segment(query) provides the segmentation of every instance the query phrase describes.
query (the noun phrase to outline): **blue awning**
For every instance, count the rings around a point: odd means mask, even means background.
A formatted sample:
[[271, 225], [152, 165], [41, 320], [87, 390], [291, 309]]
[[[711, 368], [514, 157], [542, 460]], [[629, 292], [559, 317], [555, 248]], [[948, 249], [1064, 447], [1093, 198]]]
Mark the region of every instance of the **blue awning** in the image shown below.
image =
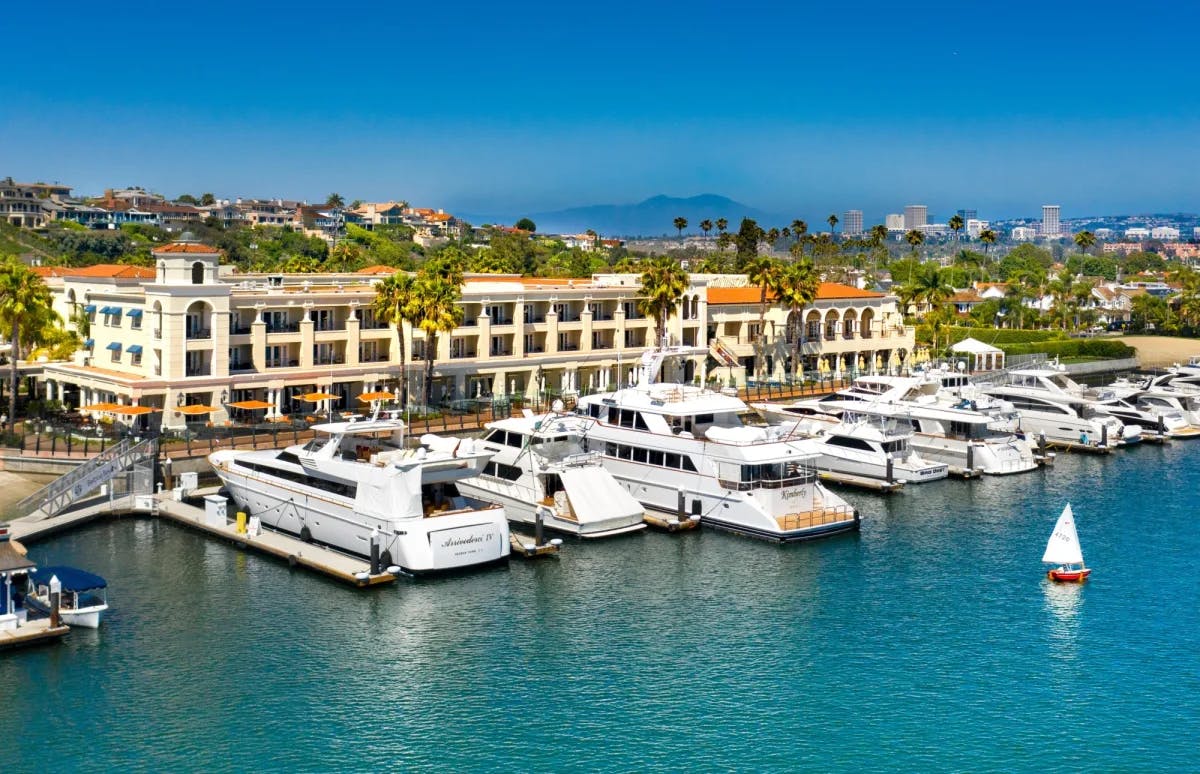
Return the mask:
[[94, 339], [89, 338], [84, 341], [83, 348], [91, 349], [94, 345]]
[[137, 354], [141, 354], [143, 350], [143, 345], [132, 345], [125, 350], [130, 353]]
[[106, 315], [110, 313], [111, 311], [111, 307], [107, 306], [100, 308], [100, 313]]
[[94, 304], [90, 304], [84, 306], [85, 313], [95, 313], [98, 307]]
[[139, 309], [131, 309], [127, 314], [127, 316], [132, 317], [141, 317], [143, 314], [143, 310]]
[[114, 315], [119, 315], [123, 312], [121, 307], [109, 307], [108, 312]]
[[75, 568], [63, 566], [48, 566], [46, 567], [39, 567], [29, 572], [30, 579], [39, 584], [49, 584], [51, 577], [57, 577], [64, 591], [74, 592], [95, 589], [106, 588], [107, 584], [103, 577]]
[[122, 344], [118, 342], [113, 342], [107, 345], [106, 349], [116, 351], [122, 350]]

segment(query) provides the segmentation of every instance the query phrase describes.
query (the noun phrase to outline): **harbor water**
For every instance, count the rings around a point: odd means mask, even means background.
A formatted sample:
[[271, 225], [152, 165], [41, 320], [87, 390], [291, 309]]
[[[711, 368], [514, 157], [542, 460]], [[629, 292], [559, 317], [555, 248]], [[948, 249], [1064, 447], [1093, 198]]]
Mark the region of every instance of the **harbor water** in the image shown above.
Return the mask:
[[[899, 768], [925, 771], [1194, 770], [1200, 760], [1200, 530], [1196, 527], [1200, 452], [1200, 442], [1136, 448], [1107, 457], [1060, 455], [1056, 468], [1009, 478], [932, 482], [889, 497], [848, 493], [863, 515], [861, 534], [783, 547], [705, 530], [686, 535], [639, 534], [604, 542], [567, 542], [561, 557], [361, 592], [165, 523], [132, 517], [105, 522], [32, 546], [34, 559], [83, 566], [108, 578], [112, 613], [99, 631], [75, 630], [63, 645], [0, 655], [0, 771], [376, 771], [869, 770]], [[1051, 586], [1039, 561], [1056, 518], [1070, 500], [1092, 577], [1084, 586]]]

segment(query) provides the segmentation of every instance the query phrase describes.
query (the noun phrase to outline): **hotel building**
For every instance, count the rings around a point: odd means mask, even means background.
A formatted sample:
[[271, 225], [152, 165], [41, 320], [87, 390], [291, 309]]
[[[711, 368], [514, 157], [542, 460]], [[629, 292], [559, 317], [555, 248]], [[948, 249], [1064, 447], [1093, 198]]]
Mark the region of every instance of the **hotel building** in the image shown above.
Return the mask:
[[1042, 210], [1042, 219], [1041, 234], [1043, 237], [1056, 238], [1062, 236], [1060, 220], [1060, 205], [1043, 205]]
[[[237, 274], [221, 264], [218, 250], [186, 239], [155, 249], [155, 269], [114, 265], [72, 269], [39, 269], [53, 293], [56, 310], [67, 320], [86, 317], [85, 347], [70, 362], [46, 363], [43, 375], [45, 396], [73, 408], [104, 402], [160, 408], [162, 427], [178, 429], [190, 421], [225, 422], [227, 404], [254, 399], [269, 403], [268, 417], [315, 412], [299, 396], [321, 390], [338, 395], [335, 408], [354, 409], [362, 392], [397, 389], [401, 380], [400, 341], [395, 327], [378, 320], [372, 312], [376, 283], [393, 271], [383, 266], [353, 274]], [[463, 324], [438, 338], [431, 403], [496, 394], [570, 393], [612, 388], [629, 379], [642, 354], [656, 343], [653, 322], [638, 311], [639, 275], [609, 274], [574, 280], [468, 274], [462, 292]], [[787, 312], [774, 305], [767, 315], [767, 336], [758, 335], [759, 291], [739, 275], [695, 275], [667, 327], [671, 343], [693, 348], [694, 355], [672, 362], [663, 380], [706, 381], [711, 355], [741, 382], [758, 346], [780, 371]], [[802, 313], [811, 335], [800, 351], [813, 368], [825, 354], [849, 368], [856, 358], [885, 353], [906, 361], [914, 337], [895, 310], [895, 298], [825, 283], [816, 303]], [[403, 326], [409, 388], [415, 402], [422, 402], [425, 333]], [[218, 407], [210, 416], [191, 416], [177, 410], [190, 403]]]
[[843, 224], [843, 235], [849, 237], [860, 237], [864, 234], [863, 225], [863, 214], [861, 210], [849, 210], [844, 213]]
[[922, 229], [928, 222], [927, 205], [906, 205], [904, 212], [904, 230]]

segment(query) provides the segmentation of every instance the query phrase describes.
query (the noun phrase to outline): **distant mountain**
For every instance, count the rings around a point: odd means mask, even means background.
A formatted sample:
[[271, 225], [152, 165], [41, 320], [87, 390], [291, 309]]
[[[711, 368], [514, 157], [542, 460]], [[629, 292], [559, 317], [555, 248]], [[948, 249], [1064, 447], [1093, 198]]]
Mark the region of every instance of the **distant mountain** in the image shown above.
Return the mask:
[[[683, 198], [658, 195], [635, 204], [608, 204], [577, 207], [528, 215], [534, 220], [540, 233], [581, 233], [590, 228], [607, 237], [624, 237], [673, 235], [677, 232], [671, 222], [677, 217], [685, 217], [690, 223], [685, 233], [700, 234], [699, 223], [705, 219], [716, 220], [723, 217], [729, 221], [728, 230], [734, 233], [743, 217], [755, 218], [764, 228], [773, 225], [777, 217], [720, 195], [704, 194], [692, 197]], [[511, 223], [511, 219], [473, 219], [469, 216], [463, 216], [472, 223], [497, 222]]]

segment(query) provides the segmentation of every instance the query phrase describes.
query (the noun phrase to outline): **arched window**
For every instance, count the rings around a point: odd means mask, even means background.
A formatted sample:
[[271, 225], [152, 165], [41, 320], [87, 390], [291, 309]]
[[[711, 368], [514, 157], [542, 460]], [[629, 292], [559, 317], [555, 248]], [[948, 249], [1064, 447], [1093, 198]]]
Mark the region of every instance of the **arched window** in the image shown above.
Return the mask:
[[165, 282], [166, 278], [166, 266], [165, 262], [161, 261], [158, 266], [159, 272], [159, 282]]
[[192, 264], [192, 284], [204, 284], [204, 264], [198, 261]]

